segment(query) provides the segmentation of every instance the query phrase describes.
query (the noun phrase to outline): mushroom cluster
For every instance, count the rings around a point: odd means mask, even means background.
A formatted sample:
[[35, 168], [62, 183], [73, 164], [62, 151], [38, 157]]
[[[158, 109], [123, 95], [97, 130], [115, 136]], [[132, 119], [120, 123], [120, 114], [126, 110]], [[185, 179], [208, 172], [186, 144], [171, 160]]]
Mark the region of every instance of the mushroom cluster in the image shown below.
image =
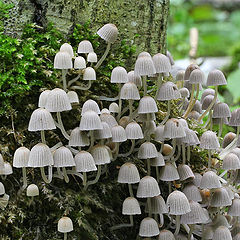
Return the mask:
[[[37, 109], [32, 113], [28, 127], [28, 131], [40, 131], [41, 141], [31, 148], [21, 147], [15, 151], [13, 162], [14, 168], [22, 168], [23, 178], [23, 189], [27, 188], [27, 195], [33, 197], [39, 195], [38, 187], [33, 183], [28, 186], [27, 168], [40, 168], [41, 176], [46, 183], [51, 183], [53, 176], [62, 179], [68, 184], [71, 174], [81, 178], [84, 190], [98, 182], [110, 163], [121, 158], [126, 162], [120, 167], [117, 182], [128, 185], [129, 196], [122, 203], [122, 214], [130, 217], [130, 223], [112, 226], [112, 231], [125, 227], [132, 227], [134, 223], [134, 215], [141, 215], [142, 219], [139, 229], [139, 236], [143, 238], [157, 237], [158, 240], [189, 239], [196, 238], [220, 240], [240, 239], [240, 198], [238, 194], [238, 187], [240, 183], [240, 108], [230, 112], [228, 105], [218, 100], [218, 86], [227, 84], [224, 74], [219, 70], [212, 70], [207, 77], [206, 85], [215, 87], [202, 90], [205, 83], [205, 75], [197, 64], [190, 64], [186, 70], [180, 70], [172, 78], [171, 69], [174, 62], [170, 53], [166, 55], [157, 52], [153, 57], [147, 52], [141, 52], [138, 56], [133, 70], [128, 72], [121, 66], [115, 67], [111, 74], [111, 83], [119, 85], [119, 95], [114, 98], [100, 97], [107, 108], [100, 109], [97, 100], [89, 99], [81, 106], [81, 119], [79, 125], [70, 131], [65, 129], [61, 113], [72, 109], [73, 104], [79, 104], [79, 98], [76, 91], [90, 89], [92, 81], [97, 79], [96, 71], [106, 58], [112, 44], [117, 39], [118, 31], [114, 24], [106, 24], [96, 33], [107, 42], [107, 48], [99, 62], [91, 44], [88, 40], [80, 41], [76, 55], [70, 44], [66, 43], [62, 45], [54, 60], [54, 68], [62, 70], [62, 89], [58, 88], [43, 91], [40, 95]], [[58, 127], [68, 143], [65, 147], [61, 141], [54, 146], [48, 146], [44, 131], [53, 131]], [[58, 231], [64, 233], [64, 239], [67, 239], [67, 233], [73, 230], [72, 220], [65, 215], [58, 221]], [[201, 169], [192, 170], [191, 152], [193, 148], [202, 163]], [[0, 175], [12, 174], [11, 166], [2, 160], [0, 154]], [[3, 186], [0, 182], [0, 206], [5, 206], [8, 197]], [[236, 134], [228, 133], [222, 138], [223, 123], [237, 128]], [[136, 158], [144, 162], [146, 171], [140, 176], [137, 166], [132, 161]], [[167, 111], [160, 116], [159, 102], [166, 103]], [[74, 68], [77, 75], [74, 79], [69, 80], [68, 72]], [[201, 154], [202, 149], [208, 153], [207, 167]], [[178, 105], [178, 117], [172, 110], [173, 103]], [[202, 128], [203, 134], [199, 137], [196, 128]], [[213, 125], [219, 125], [218, 133], [213, 131]], [[199, 91], [203, 91], [199, 101]], [[205, 116], [205, 126], [201, 125]], [[150, 82], [152, 89], [148, 88]], [[44, 171], [48, 168], [48, 174]], [[86, 85], [81, 83], [87, 81]]]

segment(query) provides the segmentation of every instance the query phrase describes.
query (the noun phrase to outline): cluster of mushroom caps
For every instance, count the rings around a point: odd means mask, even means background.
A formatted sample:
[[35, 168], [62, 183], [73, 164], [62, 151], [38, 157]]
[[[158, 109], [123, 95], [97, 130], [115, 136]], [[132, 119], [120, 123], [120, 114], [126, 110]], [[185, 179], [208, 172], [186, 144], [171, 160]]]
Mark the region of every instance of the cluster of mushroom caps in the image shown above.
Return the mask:
[[[61, 116], [61, 112], [70, 111], [73, 105], [79, 103], [78, 95], [75, 90], [81, 90], [88, 89], [96, 78], [96, 70], [102, 63], [106, 57], [111, 45], [117, 38], [117, 28], [111, 24], [106, 24], [97, 33], [108, 43], [105, 53], [98, 62], [90, 41], [81, 41], [78, 47], [78, 56], [74, 57], [74, 52], [70, 44], [63, 44], [54, 61], [54, 68], [62, 70], [62, 81], [63, 89], [44, 90], [39, 97], [38, 108], [32, 114], [28, 127], [28, 131], [41, 131], [41, 142], [37, 144], [30, 150], [25, 147], [18, 148], [14, 154], [13, 167], [22, 168], [23, 174], [23, 188], [27, 187], [27, 175], [26, 168], [40, 168], [42, 179], [49, 184], [54, 176], [69, 182], [69, 175], [75, 175], [81, 179], [86, 190], [89, 185], [97, 183], [102, 174], [106, 173], [108, 164], [122, 157], [127, 161], [120, 168], [117, 182], [128, 185], [129, 197], [124, 200], [122, 207], [122, 214], [130, 216], [130, 223], [113, 226], [112, 231], [125, 227], [132, 227], [134, 223], [133, 215], [147, 215], [141, 222], [139, 229], [139, 237], [148, 238], [156, 237], [160, 240], [171, 239], [192, 239], [196, 238], [220, 240], [240, 239], [240, 224], [238, 220], [240, 213], [240, 201], [237, 188], [240, 181], [240, 148], [239, 129], [240, 123], [240, 109], [235, 110], [231, 113], [227, 104], [219, 102], [217, 98], [218, 86], [227, 84], [223, 73], [219, 70], [212, 71], [208, 74], [206, 86], [214, 86], [215, 90], [209, 88], [203, 91], [200, 102], [199, 94], [205, 81], [205, 75], [196, 64], [192, 64], [185, 70], [180, 70], [174, 78], [169, 78], [172, 66], [174, 62], [170, 53], [166, 55], [159, 53], [153, 56], [146, 52], [140, 53], [136, 61], [134, 70], [127, 73], [126, 69], [120, 66], [113, 69], [111, 75], [111, 83], [119, 85], [119, 94], [116, 98], [99, 97], [108, 108], [100, 109], [96, 101], [90, 99], [85, 102], [81, 109], [81, 118], [79, 126], [70, 131], [65, 129]], [[201, 174], [192, 171], [190, 163], [192, 149], [199, 152], [203, 149], [208, 150], [208, 166], [200, 168]], [[63, 136], [69, 143], [65, 146], [60, 142], [50, 148], [45, 138], [45, 131], [56, 129], [60, 129]], [[73, 225], [71, 219], [65, 216], [59, 220], [58, 230], [64, 233], [64, 239], [67, 239], [67, 232], [73, 231]], [[144, 161], [146, 165], [145, 176], [141, 176], [132, 160], [137, 158]], [[164, 117], [161, 122], [155, 119], [159, 114], [158, 101], [167, 102], [167, 112], [163, 113]], [[221, 139], [223, 123], [237, 128], [237, 134], [230, 133]], [[171, 118], [173, 102], [179, 104], [179, 117]], [[207, 115], [206, 125], [202, 126], [204, 132], [200, 138], [195, 130], [201, 123]], [[68, 79], [71, 74], [73, 58], [74, 67], [78, 75], [73, 79]], [[212, 130], [213, 124], [219, 124], [218, 136]], [[88, 82], [87, 86], [80, 82], [81, 77]], [[36, 185], [31, 185], [33, 191], [37, 196]], [[45, 173], [44, 167], [48, 167], [48, 174]], [[169, 186], [166, 193], [165, 182]], [[219, 159], [213, 158], [218, 153]], [[148, 88], [149, 82], [153, 87]], [[110, 105], [106, 101], [113, 101]]]

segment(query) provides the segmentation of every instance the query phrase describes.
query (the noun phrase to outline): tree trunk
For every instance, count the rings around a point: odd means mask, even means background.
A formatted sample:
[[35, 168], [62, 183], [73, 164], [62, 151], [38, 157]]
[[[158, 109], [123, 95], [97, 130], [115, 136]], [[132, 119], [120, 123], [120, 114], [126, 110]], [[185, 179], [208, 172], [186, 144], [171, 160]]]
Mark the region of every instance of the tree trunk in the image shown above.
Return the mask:
[[39, 0], [3, 0], [7, 3], [12, 3], [16, 6], [11, 10], [10, 17], [5, 23], [5, 33], [10, 34], [17, 35], [21, 34], [21, 30], [23, 25], [29, 22], [35, 22], [39, 25], [44, 26], [49, 22], [53, 22], [59, 29], [66, 33], [68, 33], [74, 24], [83, 23], [90, 20], [93, 29], [96, 30], [104, 24], [109, 22], [113, 23], [118, 27], [120, 35], [120, 39], [125, 39], [132, 40], [138, 46], [137, 53], [144, 50], [153, 54], [159, 52], [164, 52], [166, 47], [166, 29], [168, 17], [169, 5], [169, 0], [146, 0], [142, 1], [136, 0], [129, 1], [119, 0]]

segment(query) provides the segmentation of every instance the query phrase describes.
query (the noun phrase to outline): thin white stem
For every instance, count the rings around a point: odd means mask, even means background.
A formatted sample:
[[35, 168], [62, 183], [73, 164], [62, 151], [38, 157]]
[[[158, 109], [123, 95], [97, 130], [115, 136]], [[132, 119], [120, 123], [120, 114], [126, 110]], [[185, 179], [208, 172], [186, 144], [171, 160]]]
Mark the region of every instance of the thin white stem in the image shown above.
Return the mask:
[[134, 197], [132, 186], [131, 184], [128, 184], [129, 192], [130, 196], [133, 197]]
[[186, 154], [185, 143], [182, 143], [182, 152], [183, 164], [186, 164]]
[[88, 80], [88, 84], [83, 86], [72, 86], [71, 89], [82, 90], [86, 90], [90, 89], [92, 82], [91, 80]]
[[41, 130], [41, 140], [43, 144], [46, 144], [45, 135], [45, 134], [44, 130]]
[[67, 240], [67, 233], [64, 233], [64, 240]]
[[59, 126], [60, 129], [64, 137], [65, 137], [68, 141], [70, 137], [67, 133], [64, 127], [61, 117], [61, 113], [59, 112], [57, 112], [57, 119]]
[[133, 152], [135, 145], [135, 139], [131, 139], [131, 144], [132, 142], [130, 150], [126, 153], [120, 154], [117, 156], [122, 157], [126, 157], [130, 155], [131, 155], [132, 151]]
[[76, 77], [68, 82], [68, 87], [69, 87], [80, 78], [81, 74], [81, 72], [80, 72], [77, 77]]
[[167, 105], [168, 109], [167, 110], [167, 114], [160, 124], [163, 125], [166, 123], [169, 118], [171, 110], [171, 100], [168, 100]]
[[212, 165], [211, 153], [211, 149], [208, 149], [208, 169], [210, 169]]
[[67, 174], [66, 168], [64, 166], [62, 169], [64, 177], [65, 182], [68, 183], [69, 182], [69, 178]]
[[148, 216], [151, 217], [152, 215], [152, 211], [151, 202], [151, 198], [149, 197], [147, 198], [148, 210]]
[[180, 215], [177, 215], [176, 218], [176, 228], [174, 234], [175, 236], [178, 235], [178, 234], [180, 230]]
[[99, 61], [97, 63], [95, 67], [95, 70], [97, 70], [101, 65], [107, 56], [109, 52], [111, 47], [111, 43], [109, 43], [108, 42], [107, 47], [103, 55]]
[[219, 139], [220, 138], [222, 134], [223, 124], [223, 118], [220, 119], [218, 134]]
[[62, 69], [62, 74], [63, 88], [66, 93], [67, 90], [67, 86], [66, 77], [68, 70], [66, 69]]
[[25, 189], [27, 186], [27, 178], [26, 167], [24, 167], [22, 168], [23, 180], [23, 184], [22, 188]]
[[155, 101], [157, 98], [158, 92], [162, 84], [163, 74], [159, 73], [158, 72], [157, 83], [157, 87], [155, 97]]
[[147, 172], [148, 176], [151, 176], [151, 170], [150, 159], [147, 159]]
[[47, 183], [50, 183], [52, 180], [52, 166], [48, 166], [48, 175], [49, 173], [48, 178], [46, 175], [44, 169], [44, 167], [40, 167], [42, 179]]
[[88, 186], [92, 185], [97, 183], [101, 175], [102, 165], [98, 165], [98, 169], [97, 174], [94, 180], [88, 182], [85, 189], [87, 189]]

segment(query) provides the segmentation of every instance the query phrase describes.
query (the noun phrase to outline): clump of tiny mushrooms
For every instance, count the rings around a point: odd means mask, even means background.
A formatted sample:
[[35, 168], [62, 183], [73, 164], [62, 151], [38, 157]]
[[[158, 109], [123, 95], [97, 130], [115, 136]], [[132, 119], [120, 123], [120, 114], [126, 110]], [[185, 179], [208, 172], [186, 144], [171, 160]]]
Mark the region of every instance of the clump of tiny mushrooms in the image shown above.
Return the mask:
[[[89, 99], [81, 107], [81, 119], [79, 125], [74, 129], [66, 131], [61, 113], [71, 111], [73, 105], [79, 105], [79, 92], [89, 89], [92, 82], [97, 80], [96, 71], [104, 61], [112, 45], [116, 40], [119, 32], [114, 24], [106, 24], [96, 33], [107, 42], [107, 49], [99, 62], [91, 44], [88, 40], [81, 41], [75, 54], [70, 44], [64, 42], [54, 60], [54, 68], [62, 71], [62, 89], [58, 88], [43, 91], [40, 95], [37, 109], [33, 112], [27, 130], [40, 132], [41, 140], [30, 149], [22, 146], [16, 150], [13, 160], [13, 167], [22, 169], [23, 176], [22, 180], [24, 189], [28, 186], [27, 195], [33, 197], [39, 195], [38, 187], [34, 184], [28, 185], [27, 173], [28, 168], [40, 169], [42, 179], [49, 184], [54, 176], [68, 183], [72, 174], [80, 178], [86, 191], [91, 184], [96, 184], [111, 162], [122, 158], [126, 162], [120, 167], [117, 183], [128, 185], [129, 196], [123, 201], [122, 214], [129, 216], [130, 222], [112, 226], [110, 231], [116, 231], [121, 228], [134, 226], [134, 215], [141, 215], [142, 219], [139, 229], [139, 236], [145, 239], [196, 239], [208, 239], [221, 240], [240, 239], [240, 198], [238, 194], [238, 187], [240, 183], [240, 109], [230, 112], [228, 105], [218, 100], [218, 87], [227, 84], [224, 74], [219, 70], [214, 70], [209, 73], [205, 82], [205, 75], [197, 64], [190, 64], [186, 70], [180, 70], [175, 76], [171, 76], [171, 69], [174, 62], [170, 53], [166, 55], [159, 53], [152, 56], [147, 52], [142, 52], [138, 55], [134, 68], [127, 73], [125, 68], [118, 66], [112, 70], [111, 83], [119, 85], [119, 95], [113, 99], [101, 95], [98, 100]], [[58, 127], [68, 143], [65, 147], [61, 141], [54, 146], [48, 146], [45, 131], [53, 131]], [[67, 233], [73, 231], [73, 223], [69, 217], [65, 216], [58, 221], [58, 231], [64, 233], [64, 239], [67, 239]], [[193, 148], [197, 154], [206, 149], [208, 159], [206, 164], [199, 153], [199, 162], [202, 161], [201, 169], [192, 170], [191, 152]], [[0, 155], [0, 174], [4, 177], [12, 173], [11, 164], [4, 162]], [[141, 176], [132, 160], [138, 158], [146, 164], [146, 171]], [[3, 184], [0, 182], [0, 207], [5, 207], [8, 200]], [[230, 132], [222, 139], [223, 123], [236, 128], [236, 134]], [[173, 116], [172, 105], [178, 104], [179, 116]], [[166, 103], [167, 112], [163, 113], [159, 106], [159, 102]], [[97, 101], [103, 101], [108, 107], [101, 110]], [[199, 137], [196, 129], [202, 127], [203, 134]], [[78, 74], [75, 78], [69, 79], [73, 71]], [[219, 125], [217, 133], [213, 131], [213, 125]], [[161, 111], [162, 120], [157, 119]], [[203, 90], [202, 86], [213, 87]], [[155, 86], [148, 89], [148, 83]], [[205, 126], [201, 125], [205, 116]], [[49, 169], [46, 175], [45, 168]], [[199, 96], [202, 90], [201, 100]]]

